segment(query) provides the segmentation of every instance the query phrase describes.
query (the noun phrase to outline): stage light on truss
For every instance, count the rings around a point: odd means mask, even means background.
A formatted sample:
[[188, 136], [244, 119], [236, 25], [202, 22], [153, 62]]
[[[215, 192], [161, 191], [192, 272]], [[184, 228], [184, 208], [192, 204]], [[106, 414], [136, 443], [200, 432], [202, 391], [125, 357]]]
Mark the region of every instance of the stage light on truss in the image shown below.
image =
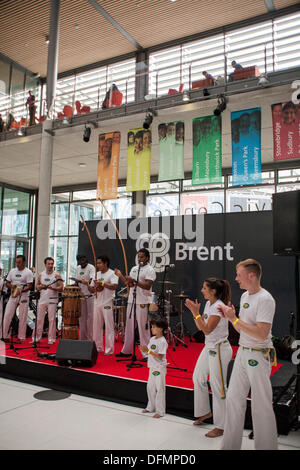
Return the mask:
[[157, 116], [157, 112], [151, 108], [151, 109], [149, 108], [146, 113], [146, 115], [143, 124], [143, 128], [147, 130], [151, 125], [153, 121], [153, 117], [156, 116]]
[[258, 80], [258, 85], [262, 87], [265, 87], [269, 85], [270, 83], [269, 78], [268, 80], [267, 74], [261, 74], [261, 75]]
[[218, 96], [218, 103], [216, 109], [214, 110], [214, 114], [215, 116], [219, 116], [226, 108], [226, 105], [227, 101], [225, 95], [224, 96], [223, 94]]
[[210, 96], [210, 94], [207, 88], [204, 88], [203, 91], [203, 96], [205, 97]]
[[188, 91], [184, 91], [182, 96], [182, 100], [185, 102], [189, 102], [190, 100], [190, 96]]
[[89, 142], [91, 134], [91, 128], [86, 126], [85, 127], [83, 135], [83, 138], [84, 142]]

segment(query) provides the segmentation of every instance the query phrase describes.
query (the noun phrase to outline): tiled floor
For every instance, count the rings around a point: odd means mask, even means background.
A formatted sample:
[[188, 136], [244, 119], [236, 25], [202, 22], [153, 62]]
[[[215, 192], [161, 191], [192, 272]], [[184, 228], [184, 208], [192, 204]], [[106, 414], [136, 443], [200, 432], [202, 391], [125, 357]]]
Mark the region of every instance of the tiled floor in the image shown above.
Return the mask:
[[[209, 439], [203, 435], [213, 426], [207, 425], [199, 427], [193, 426], [191, 420], [168, 415], [160, 419], [153, 419], [151, 415], [142, 415], [140, 409], [95, 399], [75, 395], [71, 395], [65, 399], [54, 401], [40, 401], [33, 396], [44, 388], [0, 378], [0, 450], [76, 450], [135, 450], [139, 449], [152, 450], [215, 450], [219, 449], [221, 438]], [[279, 436], [279, 448], [283, 450], [300, 450], [300, 430], [285, 436]], [[253, 442], [247, 438], [249, 431], [244, 431], [243, 449], [253, 449]]]

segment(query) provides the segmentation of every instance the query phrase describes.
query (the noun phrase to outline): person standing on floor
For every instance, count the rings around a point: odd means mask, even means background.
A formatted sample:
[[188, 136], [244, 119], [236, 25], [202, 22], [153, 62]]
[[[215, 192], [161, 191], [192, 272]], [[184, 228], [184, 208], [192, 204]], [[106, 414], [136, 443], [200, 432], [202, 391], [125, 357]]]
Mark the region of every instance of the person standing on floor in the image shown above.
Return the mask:
[[94, 309], [93, 332], [93, 339], [95, 342], [98, 352], [103, 352], [103, 327], [105, 323], [105, 355], [112, 355], [114, 352], [114, 321], [113, 302], [118, 284], [118, 278], [112, 269], [109, 268], [110, 264], [109, 257], [102, 255], [97, 258], [97, 279], [89, 288], [89, 292], [97, 292], [97, 295], [94, 299]]
[[143, 354], [147, 353], [148, 357], [148, 363], [149, 373], [147, 387], [148, 403], [146, 409], [142, 410], [143, 413], [155, 412], [153, 418], [159, 418], [165, 416], [166, 406], [166, 392], [165, 388], [166, 376], [166, 368], [167, 364], [166, 357], [166, 353], [168, 348], [168, 344], [164, 336], [164, 334], [168, 327], [167, 319], [157, 316], [151, 320], [151, 326], [152, 336], [149, 341], [148, 345], [141, 345], [140, 349]]
[[[195, 303], [188, 298], [185, 303], [186, 307], [192, 312], [197, 328], [203, 332], [205, 336], [205, 345], [199, 357], [195, 367], [193, 375], [194, 389], [194, 414], [197, 418], [193, 425], [201, 425], [203, 421], [213, 416], [214, 428], [205, 435], [211, 438], [218, 437], [223, 435], [225, 415], [226, 399], [226, 381], [228, 365], [232, 357], [232, 349], [228, 339], [228, 321], [224, 319], [218, 309], [221, 306], [226, 306], [230, 301], [231, 291], [229, 283], [225, 280], [214, 278], [208, 278], [203, 282], [203, 286], [201, 291], [204, 297], [207, 301], [204, 310], [203, 315], [200, 315], [200, 305], [196, 299]], [[208, 389], [207, 385], [208, 375], [212, 392], [213, 400], [213, 415], [211, 412]]]
[[46, 257], [44, 261], [45, 270], [38, 275], [37, 279], [36, 288], [40, 293], [40, 297], [38, 302], [36, 331], [33, 330], [32, 342], [39, 342], [42, 337], [44, 322], [46, 311], [48, 312], [48, 320], [49, 324], [48, 331], [48, 344], [53, 344], [56, 340], [56, 315], [58, 300], [58, 293], [63, 291], [63, 282], [60, 274], [55, 272], [54, 267], [54, 259], [51, 257]]
[[251, 407], [255, 450], [277, 450], [277, 432], [276, 421], [272, 401], [272, 388], [270, 378], [271, 366], [275, 364], [275, 351], [273, 347], [271, 330], [275, 311], [275, 301], [271, 294], [262, 287], [260, 283], [262, 272], [261, 264], [253, 259], [248, 259], [237, 264], [236, 269], [236, 279], [241, 289], [247, 290], [241, 295], [239, 317], [237, 317], [234, 306], [220, 306], [220, 310], [240, 334], [239, 347], [235, 360], [226, 400], [226, 412], [224, 434], [221, 448], [224, 450], [241, 449], [247, 399], [251, 387]]
[[9, 328], [13, 317], [18, 307], [19, 307], [19, 318], [18, 337], [20, 341], [25, 341], [26, 337], [26, 331], [29, 302], [29, 292], [31, 289], [33, 282], [33, 276], [31, 271], [26, 266], [26, 259], [24, 255], [18, 255], [16, 258], [16, 267], [10, 270], [7, 276], [6, 281], [7, 288], [11, 289], [11, 294], [5, 310], [3, 330], [3, 335], [4, 339], [8, 339]]
[[80, 330], [79, 337], [80, 340], [92, 340], [93, 334], [93, 322], [94, 300], [94, 295], [90, 293], [88, 287], [91, 282], [95, 276], [95, 267], [88, 263], [87, 257], [84, 255], [78, 255], [77, 259], [79, 264], [76, 270], [76, 283], [80, 286], [81, 292], [84, 297], [81, 301], [81, 315], [79, 321], [79, 326]]

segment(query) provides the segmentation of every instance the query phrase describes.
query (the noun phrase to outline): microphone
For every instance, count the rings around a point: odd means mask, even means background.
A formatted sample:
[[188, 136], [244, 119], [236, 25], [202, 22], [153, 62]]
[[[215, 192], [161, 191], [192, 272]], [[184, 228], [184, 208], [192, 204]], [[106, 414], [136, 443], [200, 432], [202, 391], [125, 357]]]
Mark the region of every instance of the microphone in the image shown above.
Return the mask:
[[140, 267], [143, 267], [144, 265], [143, 261], [142, 263], [141, 261], [139, 264]]
[[174, 264], [171, 264], [163, 266], [166, 268], [170, 268], [171, 269], [175, 268], [175, 265]]

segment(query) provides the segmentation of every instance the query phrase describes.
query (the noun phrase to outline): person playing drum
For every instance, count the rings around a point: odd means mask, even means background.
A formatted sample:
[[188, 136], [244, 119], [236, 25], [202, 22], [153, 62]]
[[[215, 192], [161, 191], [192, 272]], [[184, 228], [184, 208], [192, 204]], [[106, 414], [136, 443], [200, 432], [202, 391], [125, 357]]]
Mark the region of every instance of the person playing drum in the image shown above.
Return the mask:
[[11, 294], [5, 310], [3, 330], [3, 338], [7, 340], [11, 321], [19, 305], [19, 319], [18, 338], [23, 342], [26, 338], [26, 330], [29, 301], [29, 292], [31, 289], [33, 282], [33, 276], [31, 271], [26, 266], [26, 258], [22, 255], [18, 255], [16, 258], [16, 267], [10, 270], [6, 279], [6, 285], [11, 290]]
[[93, 319], [94, 301], [94, 297], [89, 291], [88, 287], [91, 281], [95, 276], [95, 267], [88, 263], [87, 256], [79, 254], [77, 259], [79, 264], [76, 270], [76, 281], [80, 288], [83, 296], [81, 300], [81, 315], [79, 321], [80, 332], [79, 333], [79, 340], [92, 340], [93, 334]]
[[51, 257], [46, 257], [44, 261], [45, 266], [45, 270], [39, 274], [37, 279], [36, 288], [40, 293], [40, 298], [38, 303], [37, 316], [37, 322], [36, 329], [33, 333], [32, 341], [39, 342], [42, 336], [45, 315], [48, 310], [48, 319], [49, 323], [48, 334], [48, 343], [53, 344], [56, 340], [56, 313], [58, 301], [58, 293], [63, 291], [63, 282], [60, 275], [54, 271], [54, 259]]

